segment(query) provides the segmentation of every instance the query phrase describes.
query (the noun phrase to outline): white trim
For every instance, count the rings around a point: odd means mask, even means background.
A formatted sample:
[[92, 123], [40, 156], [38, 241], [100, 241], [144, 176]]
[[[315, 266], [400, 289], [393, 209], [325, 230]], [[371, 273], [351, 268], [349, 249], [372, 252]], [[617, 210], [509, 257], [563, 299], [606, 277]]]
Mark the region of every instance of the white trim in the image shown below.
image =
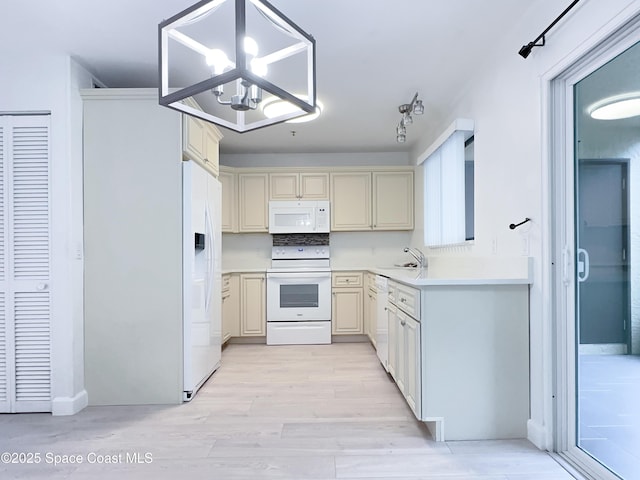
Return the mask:
[[532, 443], [538, 448], [542, 450], [548, 449], [549, 444], [547, 438], [547, 430], [545, 426], [531, 419], [527, 420], [527, 439]]
[[57, 397], [52, 400], [52, 415], [57, 416], [64, 416], [73, 415], [84, 409], [88, 404], [88, 395], [86, 390], [82, 390], [73, 397]]
[[443, 145], [450, 136], [457, 131], [461, 131], [465, 132], [465, 141], [473, 135], [474, 129], [474, 120], [460, 118], [453, 121], [441, 135], [421, 154], [416, 158], [416, 165], [420, 165], [439, 148]]

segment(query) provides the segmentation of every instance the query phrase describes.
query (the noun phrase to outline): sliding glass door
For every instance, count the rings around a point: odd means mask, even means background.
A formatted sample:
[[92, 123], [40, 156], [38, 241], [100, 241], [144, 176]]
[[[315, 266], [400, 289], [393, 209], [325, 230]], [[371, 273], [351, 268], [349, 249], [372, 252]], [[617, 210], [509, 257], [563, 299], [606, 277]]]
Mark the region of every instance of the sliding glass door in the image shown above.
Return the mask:
[[564, 253], [562, 281], [556, 282], [559, 301], [559, 334], [558, 375], [559, 407], [556, 429], [560, 432], [557, 447], [569, 460], [594, 478], [640, 479], [640, 44], [627, 39], [614, 44], [617, 53], [612, 57], [603, 47], [563, 79], [565, 106], [572, 105], [566, 115], [568, 127], [573, 126], [573, 133], [566, 133], [566, 166], [556, 168], [556, 172], [564, 181], [564, 187], [557, 187], [556, 194], [565, 206], [566, 218], [557, 222], [565, 237], [555, 246]]

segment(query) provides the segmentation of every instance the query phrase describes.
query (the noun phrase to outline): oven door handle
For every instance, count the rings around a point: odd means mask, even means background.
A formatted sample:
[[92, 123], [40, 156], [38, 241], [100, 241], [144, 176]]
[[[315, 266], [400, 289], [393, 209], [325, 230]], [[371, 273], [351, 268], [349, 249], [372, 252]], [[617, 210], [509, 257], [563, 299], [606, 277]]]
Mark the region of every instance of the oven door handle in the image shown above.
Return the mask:
[[286, 273], [267, 273], [267, 278], [280, 278], [293, 279], [320, 278], [324, 278], [331, 279], [331, 272], [318, 272], [314, 273], [304, 272], [288, 272]]

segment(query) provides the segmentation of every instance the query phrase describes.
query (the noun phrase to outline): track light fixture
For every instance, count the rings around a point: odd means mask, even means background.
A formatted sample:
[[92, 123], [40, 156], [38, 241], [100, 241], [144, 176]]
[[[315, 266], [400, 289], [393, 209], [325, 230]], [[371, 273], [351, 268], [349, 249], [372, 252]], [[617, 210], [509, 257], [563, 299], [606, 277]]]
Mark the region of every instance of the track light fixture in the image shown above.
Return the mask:
[[406, 143], [406, 126], [413, 123], [412, 113], [416, 115], [422, 115], [424, 112], [424, 108], [422, 100], [418, 100], [418, 93], [416, 92], [410, 103], [399, 105], [398, 110], [402, 116], [400, 121], [396, 128], [396, 132], [397, 136], [396, 139], [398, 143]]

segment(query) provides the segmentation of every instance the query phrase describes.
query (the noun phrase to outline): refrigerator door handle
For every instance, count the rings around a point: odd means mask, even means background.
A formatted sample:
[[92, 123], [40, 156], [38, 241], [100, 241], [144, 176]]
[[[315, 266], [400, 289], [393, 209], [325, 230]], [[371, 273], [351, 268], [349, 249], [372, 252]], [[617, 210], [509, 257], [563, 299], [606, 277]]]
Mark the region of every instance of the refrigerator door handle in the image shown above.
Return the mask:
[[213, 286], [212, 284], [214, 265], [214, 244], [213, 246], [214, 238], [212, 225], [209, 208], [208, 204], [205, 208], [205, 224], [206, 234], [208, 238], [205, 242], [205, 246], [207, 251], [206, 255], [207, 265], [207, 269], [205, 277], [205, 286], [206, 290], [205, 301], [205, 311], [209, 311]]

